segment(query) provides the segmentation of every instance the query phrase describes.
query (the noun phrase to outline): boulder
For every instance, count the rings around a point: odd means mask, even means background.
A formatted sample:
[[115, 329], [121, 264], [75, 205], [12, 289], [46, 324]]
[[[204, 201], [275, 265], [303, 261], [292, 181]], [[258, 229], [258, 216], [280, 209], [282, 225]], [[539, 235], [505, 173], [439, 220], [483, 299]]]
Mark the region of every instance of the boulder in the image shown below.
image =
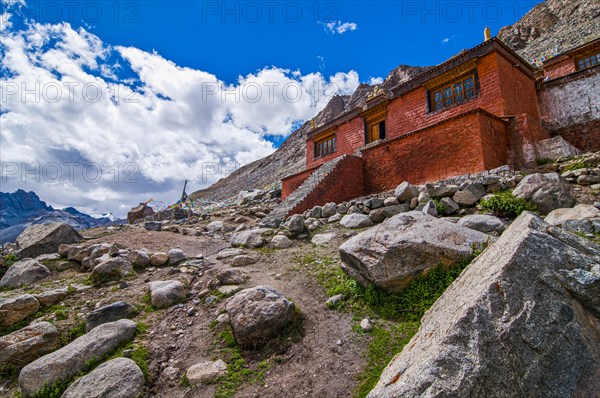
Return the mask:
[[370, 211], [368, 216], [371, 221], [376, 224], [381, 222], [386, 219], [385, 212], [385, 208], [379, 208]]
[[301, 215], [295, 214], [297, 215], [292, 215], [287, 221], [285, 225], [286, 229], [293, 235], [291, 236], [296, 236], [303, 233], [305, 229], [305, 220], [303, 216]]
[[238, 269], [227, 269], [220, 272], [217, 276], [217, 278], [222, 285], [239, 285], [244, 284], [249, 277], [243, 272]]
[[600, 216], [599, 218], [576, 220], [569, 220], [565, 221], [562, 225], [562, 229], [570, 232], [582, 234], [596, 234], [600, 233]]
[[294, 304], [273, 288], [268, 286], [257, 286], [239, 292], [228, 301], [226, 306], [235, 339], [241, 346], [258, 346], [275, 336], [285, 326], [293, 321], [296, 313]]
[[150, 257], [150, 263], [153, 267], [162, 266], [168, 263], [169, 259], [168, 254], [163, 252], [155, 252], [157, 253], [153, 253]]
[[394, 197], [388, 197], [384, 199], [384, 206], [394, 206], [400, 204], [400, 202]]
[[397, 214], [410, 211], [410, 206], [408, 203], [404, 203], [404, 204], [388, 206], [383, 209], [383, 214], [385, 218], [389, 218]]
[[112, 257], [102, 262], [94, 267], [92, 271], [90, 276], [92, 280], [99, 281], [104, 281], [123, 278], [133, 272], [133, 268], [130, 262], [121, 257]]
[[236, 204], [239, 206], [262, 199], [265, 196], [266, 192], [261, 190], [252, 189], [245, 191], [240, 191], [236, 199]]
[[425, 188], [429, 197], [434, 198], [451, 197], [457, 193], [459, 187], [454, 185], [443, 185], [425, 184]]
[[150, 258], [147, 252], [143, 250], [134, 250], [130, 252], [129, 257], [129, 262], [135, 267], [139, 267], [141, 268], [146, 267], [150, 265]]
[[316, 245], [323, 245], [328, 243], [337, 237], [335, 233], [325, 233], [323, 234], [317, 234], [312, 237], [311, 243], [312, 243]]
[[275, 249], [283, 249], [291, 247], [293, 243], [290, 239], [283, 235], [277, 235], [272, 238], [271, 243]]
[[49, 222], [51, 223], [38, 224], [32, 225], [28, 227], [17, 237], [16, 241], [18, 248], [16, 254], [18, 258], [33, 258], [43, 254], [48, 254], [58, 252], [58, 248], [60, 244], [67, 244], [76, 243], [82, 241], [83, 237], [70, 225], [58, 222]]
[[231, 266], [236, 267], [240, 267], [249, 265], [254, 264], [258, 261], [257, 260], [254, 256], [240, 254], [236, 256], [232, 259]]
[[6, 272], [0, 281], [0, 288], [15, 288], [28, 286], [50, 275], [50, 272], [47, 267], [35, 260], [31, 259], [26, 259], [15, 262]]
[[267, 229], [255, 229], [251, 230], [247, 230], [243, 231], [237, 233], [232, 236], [230, 242], [231, 246], [236, 247], [240, 247], [257, 248], [263, 246], [264, 242], [262, 235], [265, 232], [270, 230]]
[[433, 200], [429, 200], [425, 205], [422, 211], [423, 213], [434, 217], [438, 217], [438, 213], [437, 209], [436, 204]]
[[55, 289], [39, 293], [34, 294], [34, 296], [38, 301], [42, 307], [48, 307], [56, 304], [65, 298], [68, 294], [68, 288], [63, 288]]
[[322, 207], [320, 206], [316, 206], [307, 211], [307, 218], [321, 218], [322, 216]]
[[333, 202], [332, 202], [325, 204], [322, 208], [321, 213], [321, 217], [324, 218], [328, 218], [336, 214], [337, 209], [337, 205]]
[[384, 203], [383, 199], [379, 198], [369, 198], [363, 202], [363, 205], [369, 209], [374, 210], [372, 209], [377, 209], [383, 206], [385, 204]]
[[146, 230], [157, 231], [161, 231], [162, 229], [162, 222], [158, 221], [148, 221], [144, 223], [144, 227]]
[[5, 327], [14, 325], [20, 321], [25, 319], [34, 314], [39, 310], [40, 306], [39, 302], [35, 298], [35, 297], [29, 294], [25, 294], [20, 296], [9, 298], [0, 298], [0, 325]]
[[100, 365], [88, 374], [80, 378], [70, 385], [64, 393], [61, 398], [136, 398], [140, 396], [143, 391], [145, 380], [143, 372], [133, 360], [126, 358], [116, 358]]
[[414, 186], [407, 182], [402, 182], [396, 189], [394, 193], [395, 198], [400, 202], [410, 202], [411, 198], [419, 196], [419, 192], [418, 188]]
[[68, 254], [69, 248], [72, 246], [68, 244], [59, 244], [57, 251], [60, 256], [66, 258]]
[[269, 217], [264, 218], [258, 223], [258, 227], [260, 228], [264, 228], [277, 229], [282, 224], [282, 220], [280, 218], [276, 217], [269, 216]]
[[362, 214], [356, 213], [352, 213], [344, 216], [340, 222], [340, 224], [344, 227], [352, 229], [372, 226], [374, 225], [369, 216]]
[[141, 204], [133, 208], [128, 212], [127, 216], [127, 220], [129, 224], [134, 224], [137, 220], [142, 220], [146, 217], [151, 216], [155, 213], [152, 207], [148, 206], [147, 204], [141, 203]]
[[59, 334], [55, 326], [48, 322], [38, 322], [30, 325], [24, 328], [5, 336], [0, 337], [0, 366], [7, 365], [13, 365], [20, 368], [42, 356], [54, 351], [60, 347]]
[[595, 397], [600, 389], [600, 350], [598, 344], [598, 320], [600, 316], [600, 247], [584, 239], [564, 232], [544, 222], [534, 214], [526, 212], [517, 218], [497, 242], [471, 263], [424, 315], [420, 328], [412, 339], [384, 370], [378, 384], [369, 394], [368, 398], [411, 397], [557, 397]]
[[89, 331], [102, 324], [113, 322], [118, 320], [132, 317], [137, 313], [137, 309], [132, 305], [126, 302], [120, 301], [97, 309], [91, 312], [86, 319], [86, 330]]
[[243, 250], [239, 249], [226, 248], [218, 252], [216, 258], [217, 260], [221, 260], [226, 259], [232, 257], [238, 256], [243, 254]]
[[179, 249], [173, 249], [169, 250], [168, 254], [169, 264], [174, 265], [183, 261], [186, 259], [186, 255], [183, 250]]
[[505, 226], [503, 222], [497, 217], [490, 215], [473, 214], [462, 217], [457, 223], [458, 225], [478, 231], [485, 233], [501, 233], [505, 230]]
[[203, 362], [196, 364], [187, 369], [186, 376], [188, 381], [193, 384], [204, 383], [208, 383], [212, 382], [216, 379], [227, 374], [227, 364], [223, 360], [219, 359], [220, 360]]
[[158, 281], [150, 282], [149, 285], [151, 299], [151, 303], [154, 307], [159, 309], [166, 308], [186, 299], [187, 295], [186, 289], [181, 282], [173, 280], [166, 281]]
[[30, 398], [46, 385], [51, 385], [57, 382], [69, 380], [87, 368], [90, 361], [100, 359], [111, 352], [120, 345], [134, 338], [137, 327], [136, 323], [130, 320], [120, 320], [114, 322], [101, 325], [62, 348], [38, 359], [24, 367], [20, 372], [18, 381], [21, 392], [23, 398]]
[[207, 231], [212, 233], [219, 232], [223, 231], [224, 226], [224, 222], [222, 221], [214, 221], [206, 225], [206, 229]]
[[459, 205], [451, 198], [449, 197], [445, 197], [440, 200], [440, 204], [444, 207], [444, 211], [443, 214], [446, 215], [450, 215], [455, 213], [460, 210], [460, 209]]
[[600, 216], [600, 210], [593, 205], [585, 204], [579, 204], [572, 208], [562, 208], [556, 209], [550, 212], [543, 220], [553, 226], [560, 226], [565, 222], [569, 220], [580, 220], [592, 218]]
[[363, 285], [372, 284], [391, 292], [398, 292], [416, 277], [441, 264], [448, 266], [470, 259], [473, 254], [473, 247], [482, 247], [492, 239], [488, 235], [415, 211], [397, 215], [370, 229], [353, 237], [341, 245], [339, 249], [345, 272]]
[[535, 144], [535, 151], [537, 159], [541, 159], [556, 160], [562, 157], [567, 157], [579, 155], [580, 151], [575, 147], [566, 141], [561, 135], [540, 141]]
[[332, 216], [328, 218], [328, 223], [332, 223], [340, 221], [343, 217], [343, 215], [339, 213], [337, 213]]
[[536, 173], [524, 177], [514, 190], [513, 195], [518, 198], [522, 198], [528, 200], [537, 207], [537, 210], [546, 215], [554, 209], [571, 207], [574, 201], [570, 194], [568, 183], [557, 173], [548, 173], [544, 174]]
[[474, 206], [479, 200], [485, 196], [487, 192], [485, 186], [479, 183], [473, 183], [468, 185], [463, 189], [456, 192], [453, 196], [454, 202], [461, 206], [468, 207]]

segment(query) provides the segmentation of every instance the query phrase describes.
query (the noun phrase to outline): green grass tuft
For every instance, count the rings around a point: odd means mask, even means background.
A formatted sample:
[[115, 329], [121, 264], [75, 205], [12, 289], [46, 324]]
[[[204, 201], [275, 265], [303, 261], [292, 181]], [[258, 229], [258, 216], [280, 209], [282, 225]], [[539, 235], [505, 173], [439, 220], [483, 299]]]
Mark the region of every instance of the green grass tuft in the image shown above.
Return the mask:
[[480, 201], [480, 205], [483, 210], [490, 212], [500, 217], [516, 217], [525, 211], [531, 211], [535, 210], [535, 207], [525, 199], [514, 197], [511, 192], [506, 190], [495, 193], [494, 196], [489, 199]]

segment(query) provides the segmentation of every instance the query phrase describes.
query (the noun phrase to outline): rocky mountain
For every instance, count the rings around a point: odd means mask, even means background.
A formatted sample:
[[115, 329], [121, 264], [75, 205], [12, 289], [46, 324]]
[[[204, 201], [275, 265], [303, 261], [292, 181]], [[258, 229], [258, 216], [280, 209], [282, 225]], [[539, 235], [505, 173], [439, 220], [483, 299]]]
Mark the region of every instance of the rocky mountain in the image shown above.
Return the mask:
[[[526, 59], [547, 54], [556, 48], [561, 52], [585, 43], [600, 36], [600, 4], [593, 0], [548, 0], [535, 7], [516, 23], [500, 30], [498, 37], [510, 46]], [[299, 172], [305, 167], [305, 136], [311, 125], [308, 121], [299, 129], [292, 133], [286, 141], [271, 155], [247, 165], [208, 188], [191, 194], [192, 198], [223, 199], [235, 196], [239, 191], [254, 188], [262, 188], [275, 183], [283, 177]], [[316, 125], [321, 125], [334, 118], [344, 111], [363, 106], [367, 96], [376, 87], [361, 83], [351, 96], [334, 96], [324, 109], [315, 118]], [[426, 71], [429, 67], [401, 65], [389, 73], [380, 88], [388, 90]]]
[[82, 229], [115, 224], [123, 222], [112, 215], [108, 213], [99, 217], [94, 217], [87, 214], [83, 213], [72, 207], [68, 207], [62, 210], [53, 208], [40, 199], [35, 192], [28, 192], [20, 189], [12, 193], [8, 193], [0, 192], [0, 244], [13, 241], [28, 225], [35, 224], [39, 224], [50, 221], [56, 221], [63, 222], [70, 225], [76, 229]]
[[555, 49], [560, 53], [600, 37], [600, 3], [595, 0], [547, 0], [536, 6], [517, 22], [500, 30], [498, 37], [519, 53], [523, 58], [528, 59], [553, 53]]

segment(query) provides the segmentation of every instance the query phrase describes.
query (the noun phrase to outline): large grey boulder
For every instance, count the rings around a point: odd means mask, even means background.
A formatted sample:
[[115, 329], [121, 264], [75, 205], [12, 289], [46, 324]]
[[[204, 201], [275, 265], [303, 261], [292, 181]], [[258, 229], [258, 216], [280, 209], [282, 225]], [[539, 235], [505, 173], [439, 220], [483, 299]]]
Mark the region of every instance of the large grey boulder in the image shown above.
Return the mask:
[[239, 232], [235, 234], [231, 237], [230, 243], [232, 247], [240, 247], [257, 248], [263, 246], [264, 241], [261, 235], [267, 231], [271, 231], [268, 229], [253, 229]]
[[74, 382], [64, 393], [61, 398], [137, 398], [142, 393], [145, 382], [144, 375], [142, 371], [133, 360], [126, 358], [116, 358], [99, 366], [91, 372]]
[[121, 257], [112, 257], [101, 262], [93, 268], [90, 276], [93, 281], [104, 281], [121, 278], [126, 276], [133, 272], [133, 267], [129, 261]]
[[499, 240], [468, 266], [459, 278], [451, 285], [422, 318], [420, 329], [400, 354], [396, 356], [384, 371], [369, 398], [414, 397], [496, 398], [515, 397], [550, 398], [579, 397], [596, 397], [600, 388], [600, 347], [598, 338], [600, 311], [600, 247], [584, 239], [567, 233], [544, 222], [534, 214], [525, 212], [511, 225]]
[[303, 216], [298, 214], [289, 217], [288, 221], [284, 225], [293, 236], [296, 236], [303, 233], [305, 229], [305, 220]]
[[51, 385], [59, 381], [66, 381], [85, 370], [90, 361], [100, 359], [122, 344], [133, 339], [137, 327], [136, 323], [130, 320], [120, 320], [114, 322], [101, 325], [62, 348], [38, 359], [24, 367], [19, 375], [19, 385], [23, 398], [30, 398], [46, 385]]
[[272, 238], [271, 243], [275, 249], [283, 249], [291, 247], [293, 243], [290, 239], [283, 235], [277, 235]]
[[50, 275], [50, 271], [47, 267], [35, 260], [31, 259], [25, 259], [16, 262], [8, 269], [0, 281], [0, 288], [12, 288], [28, 286]]
[[600, 210], [594, 206], [589, 204], [579, 204], [572, 208], [562, 208], [556, 209], [549, 213], [543, 220], [551, 225], [559, 226], [569, 220], [579, 220], [588, 219], [596, 217], [600, 217]]
[[186, 299], [187, 295], [187, 292], [184, 286], [181, 282], [173, 280], [166, 281], [158, 281], [150, 282], [149, 285], [151, 300], [151, 304], [158, 309], [170, 307], [170, 306]]
[[473, 255], [473, 247], [481, 247], [493, 238], [487, 235], [416, 211], [412, 211], [391, 217], [377, 226], [355, 236], [341, 245], [339, 250], [343, 264], [343, 270], [363, 285], [372, 284], [392, 292], [400, 290], [416, 277], [441, 264], [448, 266], [467, 260]]
[[36, 298], [28, 293], [17, 297], [5, 298], [0, 298], [0, 326], [11, 326], [22, 320], [23, 320], [36, 313], [39, 309], [40, 305]]
[[5, 336], [0, 337], [0, 366], [5, 365], [13, 365], [20, 368], [40, 357], [49, 353], [59, 348], [59, 334], [55, 326], [47, 322], [38, 322], [30, 325], [24, 328]]
[[148, 254], [145, 250], [134, 250], [130, 252], [129, 257], [129, 262], [135, 267], [146, 267], [150, 265], [150, 258]]
[[524, 177], [514, 190], [513, 195], [518, 198], [522, 198], [528, 200], [536, 206], [537, 210], [544, 214], [548, 214], [554, 209], [571, 207], [574, 201], [570, 194], [568, 183], [557, 173], [548, 173], [544, 174], [536, 173]]
[[461, 206], [468, 207], [473, 206], [482, 198], [486, 195], [486, 187], [479, 183], [473, 183], [468, 185], [463, 189], [456, 192], [453, 196], [453, 201]]
[[262, 199], [265, 196], [266, 192], [261, 190], [256, 189], [252, 189], [247, 191], [240, 191], [236, 199], [236, 204], [239, 206], [255, 201]]
[[400, 202], [410, 202], [411, 198], [419, 196], [419, 192], [418, 188], [405, 181], [398, 186], [395, 190], [394, 195], [396, 199]]
[[18, 246], [18, 250], [15, 254], [20, 258], [33, 258], [43, 254], [57, 253], [59, 244], [68, 244], [82, 241], [83, 237], [70, 225], [58, 222], [49, 222], [51, 223], [38, 224], [29, 226], [17, 237], [16, 242]]
[[457, 223], [458, 225], [485, 233], [501, 233], [505, 230], [505, 226], [502, 220], [497, 217], [490, 215], [473, 214], [462, 217]]
[[176, 248], [174, 249], [169, 250], [168, 254], [169, 264], [174, 265], [183, 261], [186, 259], [186, 255], [184, 251]]
[[566, 141], [561, 135], [555, 137], [539, 141], [539, 142], [535, 144], [535, 151], [538, 159], [544, 159], [555, 160], [561, 157], [577, 156], [581, 151]]
[[325, 204], [322, 208], [321, 213], [321, 217], [324, 218], [328, 218], [336, 214], [337, 208], [337, 207], [336, 203], [332, 202]]
[[340, 225], [346, 228], [353, 229], [367, 227], [375, 225], [368, 215], [357, 213], [352, 213], [344, 216], [340, 221]]
[[259, 346], [276, 335], [286, 325], [294, 320], [296, 306], [281, 293], [269, 286], [257, 286], [239, 292], [228, 301], [226, 308], [229, 315], [233, 333], [238, 343], [244, 346]]
[[137, 311], [133, 305], [123, 301], [119, 301], [94, 310], [86, 317], [86, 329], [88, 332], [100, 325], [103, 324], [116, 321], [120, 319], [129, 318], [135, 315]]

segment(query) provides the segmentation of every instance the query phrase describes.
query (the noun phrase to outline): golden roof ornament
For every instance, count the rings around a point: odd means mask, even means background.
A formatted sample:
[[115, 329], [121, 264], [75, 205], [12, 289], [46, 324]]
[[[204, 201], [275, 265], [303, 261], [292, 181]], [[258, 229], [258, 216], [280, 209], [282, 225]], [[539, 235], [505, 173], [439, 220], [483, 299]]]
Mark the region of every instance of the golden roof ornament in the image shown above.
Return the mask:
[[484, 41], [487, 41], [491, 39], [491, 32], [489, 28], [489, 27], [486, 26], [484, 30]]
[[374, 98], [375, 97], [383, 93], [385, 91], [381, 88], [382, 87], [378, 85], [376, 86], [375, 86], [370, 94], [368, 94], [368, 99]]

